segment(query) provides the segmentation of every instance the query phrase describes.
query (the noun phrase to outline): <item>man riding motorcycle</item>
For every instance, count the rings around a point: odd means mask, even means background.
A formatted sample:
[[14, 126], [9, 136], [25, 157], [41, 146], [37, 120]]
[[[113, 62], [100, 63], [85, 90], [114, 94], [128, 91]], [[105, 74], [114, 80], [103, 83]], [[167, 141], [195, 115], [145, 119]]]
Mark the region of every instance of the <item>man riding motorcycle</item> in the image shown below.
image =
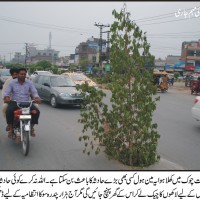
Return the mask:
[[[6, 113], [6, 118], [9, 129], [8, 137], [12, 139], [13, 130], [14, 110], [16, 110], [17, 109], [17, 105], [16, 101], [18, 102], [25, 101], [29, 101], [31, 97], [32, 98], [37, 102], [40, 104], [41, 100], [35, 87], [31, 81], [26, 79], [26, 75], [27, 71], [25, 68], [20, 68], [18, 71], [18, 78], [16, 79], [11, 80], [6, 89], [4, 93], [4, 101], [5, 103], [9, 103], [8, 106]], [[35, 134], [34, 125], [39, 123], [38, 122], [38, 121], [40, 113], [39, 109], [34, 105], [32, 105], [30, 109], [32, 110], [36, 110], [37, 112], [36, 114], [32, 115], [31, 124], [31, 136], [35, 137]], [[16, 100], [15, 101], [11, 101], [10, 96], [11, 93], [12, 95], [12, 100]]]
[[[17, 78], [18, 76], [18, 69], [16, 68], [11, 68], [10, 71], [11, 77], [6, 80], [3, 86], [2, 91], [2, 98], [4, 95], [4, 93], [8, 85], [11, 80]], [[7, 103], [3, 103], [3, 107], [2, 110], [4, 118], [6, 119], [6, 112], [8, 105]]]

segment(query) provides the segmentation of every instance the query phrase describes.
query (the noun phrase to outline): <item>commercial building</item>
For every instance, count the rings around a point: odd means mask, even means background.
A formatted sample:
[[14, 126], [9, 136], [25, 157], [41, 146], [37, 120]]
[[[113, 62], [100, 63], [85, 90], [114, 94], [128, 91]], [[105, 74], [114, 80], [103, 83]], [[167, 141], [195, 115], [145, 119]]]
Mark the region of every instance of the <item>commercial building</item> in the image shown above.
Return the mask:
[[59, 59], [58, 54], [59, 56], [59, 51], [57, 51], [53, 49], [49, 48], [43, 50], [39, 50], [35, 48], [37, 47], [31, 46], [29, 48], [29, 55], [28, 59], [29, 58], [31, 63], [37, 63], [39, 61], [44, 60], [48, 61], [53, 64], [57, 64], [56, 63]]
[[[99, 60], [99, 45], [100, 39], [98, 38], [94, 38], [93, 36], [90, 38], [85, 42], [80, 43], [76, 48], [75, 51], [76, 58], [76, 62], [74, 63], [78, 64], [80, 60], [84, 59], [89, 61], [92, 64], [90, 65], [94, 65], [98, 64]], [[107, 43], [106, 40], [102, 39], [102, 57], [106, 58], [106, 50], [107, 52], [106, 43]]]
[[181, 61], [184, 62], [185, 62], [185, 71], [187, 72], [191, 72], [200, 71], [200, 39], [197, 41], [185, 41], [182, 43], [181, 54]]

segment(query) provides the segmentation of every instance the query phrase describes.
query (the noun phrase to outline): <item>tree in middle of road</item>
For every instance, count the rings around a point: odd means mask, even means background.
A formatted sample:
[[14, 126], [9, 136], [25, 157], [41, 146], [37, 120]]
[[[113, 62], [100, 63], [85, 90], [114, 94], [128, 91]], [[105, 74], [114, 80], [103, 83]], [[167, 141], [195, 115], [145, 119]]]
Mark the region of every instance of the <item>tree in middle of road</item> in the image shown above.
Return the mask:
[[[157, 131], [157, 124], [152, 122], [153, 113], [156, 109], [156, 102], [160, 97], [153, 97], [157, 92], [156, 88], [153, 84], [153, 69], [145, 69], [145, 66], [153, 63], [154, 58], [149, 51], [150, 47], [145, 34], [143, 36], [142, 32], [137, 25], [130, 20], [130, 15], [124, 7], [119, 13], [115, 10], [113, 10], [113, 15], [117, 21], [114, 21], [111, 27], [111, 48], [110, 53], [111, 73], [111, 83], [109, 83], [109, 88], [112, 94], [110, 100], [111, 104], [111, 108], [102, 101], [106, 94], [103, 91], [90, 87], [86, 84], [81, 86], [82, 93], [85, 99], [85, 104], [81, 111], [81, 119], [78, 121], [84, 124], [82, 131], [84, 135], [80, 137], [80, 140], [84, 140], [85, 146], [84, 152], [90, 154], [89, 145], [93, 150], [94, 146], [94, 141], [97, 139], [105, 145], [105, 151], [109, 156], [118, 160], [125, 164], [132, 166], [147, 166], [153, 164], [159, 159], [159, 155], [157, 153], [157, 147], [159, 135]], [[98, 146], [96, 149], [96, 154], [100, 150]], [[90, 89], [90, 96], [86, 93]], [[91, 133], [86, 131], [91, 129]]]

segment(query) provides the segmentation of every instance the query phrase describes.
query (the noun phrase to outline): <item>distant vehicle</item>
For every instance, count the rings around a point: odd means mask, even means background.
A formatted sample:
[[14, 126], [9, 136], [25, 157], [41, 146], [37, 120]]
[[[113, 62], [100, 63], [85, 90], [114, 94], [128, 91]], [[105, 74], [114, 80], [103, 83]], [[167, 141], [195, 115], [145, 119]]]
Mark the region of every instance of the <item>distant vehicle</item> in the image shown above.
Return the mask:
[[195, 120], [200, 121], [200, 96], [196, 96], [194, 102], [194, 104], [191, 110], [192, 112], [192, 116]]
[[180, 76], [176, 79], [179, 80], [183, 80], [185, 78], [182, 76]]
[[197, 73], [191, 75], [187, 75], [186, 77], [185, 80], [185, 84], [186, 88], [187, 86], [191, 87], [193, 81], [195, 81], [199, 78], [197, 77], [200, 77], [200, 74], [195, 74]]
[[188, 75], [190, 74], [184, 76], [185, 83], [185, 87], [190, 87], [191, 85], [191, 81], [192, 75]]
[[41, 99], [50, 102], [51, 106], [54, 107], [58, 107], [60, 103], [61, 104], [66, 105], [79, 105], [83, 102], [83, 98], [80, 94], [80, 93], [76, 88], [76, 84], [69, 78], [64, 76], [52, 74], [49, 75], [38, 75], [32, 80], [36, 88]]
[[49, 75], [53, 74], [49, 71], [36, 71], [32, 73], [30, 77], [30, 80], [32, 80], [38, 75]]
[[61, 75], [63, 75], [68, 77], [72, 79], [77, 85], [81, 85], [85, 83], [86, 82], [87, 82], [89, 86], [93, 86], [97, 88], [98, 87], [97, 84], [85, 75], [82, 73], [72, 73], [66, 72]]
[[0, 69], [0, 89], [2, 89], [4, 83], [7, 79], [11, 77], [10, 70], [11, 69]]

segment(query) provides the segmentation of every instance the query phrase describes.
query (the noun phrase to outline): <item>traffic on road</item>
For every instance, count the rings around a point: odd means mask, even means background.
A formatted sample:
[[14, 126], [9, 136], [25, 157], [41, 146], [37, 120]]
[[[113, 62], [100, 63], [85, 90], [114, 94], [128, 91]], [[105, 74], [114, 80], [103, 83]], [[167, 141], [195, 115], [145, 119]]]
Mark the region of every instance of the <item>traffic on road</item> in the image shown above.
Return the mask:
[[[0, 119], [0, 149], [1, 153], [0, 155], [1, 171], [6, 169], [11, 170], [17, 169], [24, 170], [107, 170], [129, 170], [131, 168], [120, 163], [114, 160], [108, 160], [103, 152], [104, 148], [100, 146], [101, 150], [101, 154], [97, 156], [94, 154], [88, 156], [82, 153], [83, 149], [83, 144], [78, 139], [81, 134], [82, 126], [78, 121], [80, 117], [80, 108], [72, 105], [62, 105], [53, 111], [49, 103], [42, 102], [39, 106], [41, 113], [39, 125], [36, 127], [37, 137], [30, 140], [31, 149], [29, 153], [29, 157], [21, 163], [22, 155], [17, 151], [18, 147], [7, 140], [6, 130], [5, 132], [6, 123], [1, 114]], [[171, 85], [166, 93], [158, 93], [161, 98], [157, 105], [157, 109], [154, 114], [154, 119], [158, 124], [158, 130], [161, 136], [158, 147], [158, 152], [162, 158], [181, 166], [183, 169], [194, 170], [199, 169], [200, 162], [198, 158], [200, 150], [200, 136], [199, 132], [200, 128], [200, 122], [196, 121], [192, 116], [191, 110], [194, 104], [196, 96], [190, 94], [190, 90], [184, 86], [184, 82], [175, 82], [173, 87]], [[107, 90], [103, 90], [106, 92], [107, 96], [105, 100], [109, 103], [110, 92]], [[2, 105], [2, 97], [0, 102]], [[99, 145], [98, 141], [95, 145]]]

